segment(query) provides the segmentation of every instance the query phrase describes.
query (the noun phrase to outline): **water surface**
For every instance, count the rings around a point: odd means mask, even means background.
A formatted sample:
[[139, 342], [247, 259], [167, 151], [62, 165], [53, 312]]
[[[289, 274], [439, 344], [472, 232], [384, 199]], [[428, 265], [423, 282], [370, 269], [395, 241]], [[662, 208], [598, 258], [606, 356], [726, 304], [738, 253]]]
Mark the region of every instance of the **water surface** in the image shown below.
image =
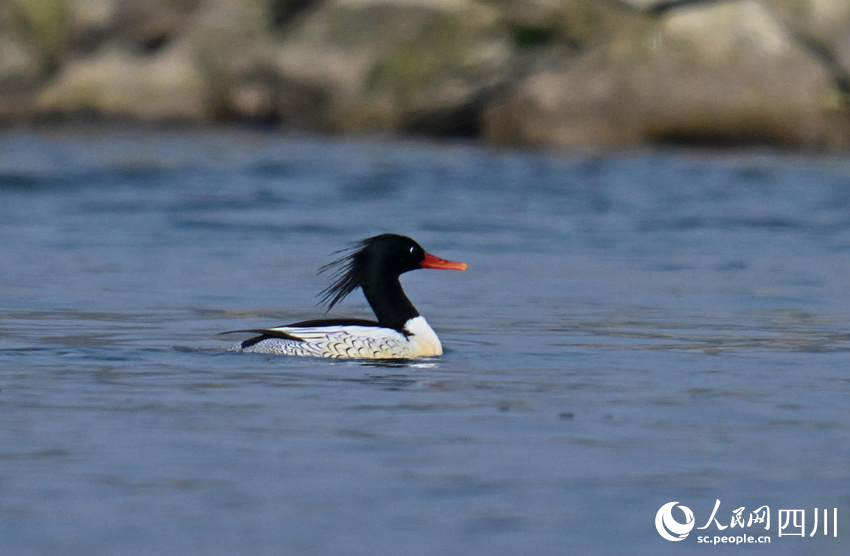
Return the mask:
[[[847, 553], [850, 509], [850, 159], [764, 153], [646, 152], [562, 155], [491, 150], [469, 145], [351, 139], [338, 141], [225, 131], [183, 132], [4, 132], [0, 140], [0, 540], [8, 554], [489, 554]], [[232, 353], [220, 331], [276, 325], [322, 315], [315, 296], [326, 284], [315, 270], [356, 239], [388, 231], [409, 234], [436, 255], [470, 264], [466, 272], [417, 271], [402, 278], [407, 293], [442, 338], [444, 357], [407, 364], [379, 365]], [[657, 509], [673, 500], [692, 508], [701, 527], [719, 498], [718, 519], [728, 524], [735, 508], [839, 508], [839, 537], [778, 538], [775, 512], [771, 546], [705, 547], [692, 535], [682, 543], [664, 541], [653, 526]], [[332, 315], [370, 316], [362, 297], [353, 294]]]

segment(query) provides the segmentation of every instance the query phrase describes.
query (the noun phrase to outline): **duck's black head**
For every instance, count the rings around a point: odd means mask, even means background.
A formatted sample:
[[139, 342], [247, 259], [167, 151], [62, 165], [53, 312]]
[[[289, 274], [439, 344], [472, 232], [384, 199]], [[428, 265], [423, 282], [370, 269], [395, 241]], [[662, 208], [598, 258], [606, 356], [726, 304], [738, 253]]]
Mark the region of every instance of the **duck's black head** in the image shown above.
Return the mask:
[[363, 287], [368, 300], [377, 314], [376, 296], [393, 295], [392, 287], [397, 287], [399, 276], [406, 272], [422, 268], [450, 269], [463, 270], [467, 268], [467, 264], [448, 261], [435, 257], [426, 252], [417, 242], [406, 236], [388, 233], [367, 238], [351, 249], [342, 257], [322, 267], [319, 272], [334, 271], [334, 282], [321, 293], [322, 302], [330, 309], [358, 287]]

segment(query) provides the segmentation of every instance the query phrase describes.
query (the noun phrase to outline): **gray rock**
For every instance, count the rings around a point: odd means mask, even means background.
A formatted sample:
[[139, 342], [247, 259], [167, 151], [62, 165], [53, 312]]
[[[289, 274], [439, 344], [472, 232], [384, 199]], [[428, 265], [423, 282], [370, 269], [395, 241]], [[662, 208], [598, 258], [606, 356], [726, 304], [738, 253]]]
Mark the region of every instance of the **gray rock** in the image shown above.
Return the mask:
[[[114, 3], [114, 14], [112, 24], [114, 36], [132, 50], [141, 53], [152, 52], [164, 47], [177, 38], [182, 29], [189, 23], [190, 19], [201, 6], [203, 0], [118, 0]], [[82, 0], [75, 0], [76, 4]]]
[[193, 59], [185, 46], [177, 45], [155, 56], [141, 56], [115, 46], [99, 50], [96, 55], [69, 61], [58, 76], [35, 97], [34, 108], [38, 113], [51, 115], [90, 113], [102, 116], [119, 116], [151, 121], [179, 120], [184, 121], [200, 121], [208, 116], [206, 84], [194, 65]]
[[493, 143], [571, 147], [632, 145], [672, 141], [729, 144], [751, 142], [813, 147], [845, 147], [850, 141], [850, 3], [845, 0], [4, 0], [0, 8], [0, 121], [28, 119], [47, 114], [81, 113], [153, 120], [264, 122], [286, 128], [331, 131], [383, 131], [480, 136]]
[[[460, 0], [387, 2], [372, 0], [337, 0], [324, 3], [281, 39], [277, 48], [275, 62], [281, 73], [298, 82], [310, 83], [327, 92], [328, 104], [327, 122], [330, 128], [337, 130], [395, 130], [415, 127], [431, 114], [461, 113], [471, 100], [496, 83], [507, 71], [512, 51], [511, 37], [495, 9], [470, 1]], [[443, 123], [450, 127], [456, 125], [450, 118]], [[433, 126], [443, 128], [436, 117]]]
[[117, 0], [75, 0], [67, 3], [70, 22], [68, 53], [69, 57], [90, 55], [103, 45], [105, 41], [116, 34], [115, 24], [118, 8]]
[[555, 70], [542, 72], [525, 79], [509, 97], [489, 107], [485, 119], [485, 136], [496, 143], [555, 145], [566, 147], [628, 145], [668, 141], [731, 144], [751, 142], [803, 146], [842, 146], [847, 143], [846, 122], [826, 101], [838, 92], [830, 71], [791, 37], [760, 1], [747, 1], [705, 4], [675, 10], [636, 31], [628, 31]]
[[766, 0], [772, 11], [794, 37], [807, 48], [834, 72], [836, 78], [848, 82], [850, 74], [850, 3], [845, 0]]

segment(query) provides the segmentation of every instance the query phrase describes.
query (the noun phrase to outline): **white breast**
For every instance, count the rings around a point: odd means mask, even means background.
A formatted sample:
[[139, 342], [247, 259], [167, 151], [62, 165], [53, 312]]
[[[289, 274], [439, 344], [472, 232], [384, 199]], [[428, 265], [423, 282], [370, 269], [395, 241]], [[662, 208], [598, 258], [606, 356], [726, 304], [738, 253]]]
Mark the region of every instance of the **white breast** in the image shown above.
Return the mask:
[[441, 356], [443, 352], [440, 340], [428, 324], [424, 317], [418, 316], [405, 323], [404, 330], [409, 333], [408, 340], [413, 347], [413, 351], [417, 353], [414, 356]]

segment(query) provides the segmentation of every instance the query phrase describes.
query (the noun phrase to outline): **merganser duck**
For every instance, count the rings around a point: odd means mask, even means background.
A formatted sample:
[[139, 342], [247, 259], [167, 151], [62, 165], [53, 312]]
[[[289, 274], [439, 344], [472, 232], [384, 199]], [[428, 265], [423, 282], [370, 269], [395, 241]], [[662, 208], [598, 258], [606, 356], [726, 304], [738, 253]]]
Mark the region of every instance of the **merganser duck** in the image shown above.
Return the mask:
[[395, 234], [383, 234], [365, 239], [341, 258], [320, 268], [320, 274], [330, 270], [335, 272], [333, 283], [319, 295], [329, 310], [357, 288], [361, 288], [377, 318], [377, 322], [363, 319], [323, 319], [306, 321], [268, 329], [239, 331], [260, 334], [241, 343], [238, 349], [245, 352], [336, 358], [387, 359], [402, 359], [442, 355], [442, 347], [438, 337], [404, 293], [399, 280], [400, 274], [421, 268], [466, 270], [467, 264], [444, 260], [428, 253], [411, 238]]

